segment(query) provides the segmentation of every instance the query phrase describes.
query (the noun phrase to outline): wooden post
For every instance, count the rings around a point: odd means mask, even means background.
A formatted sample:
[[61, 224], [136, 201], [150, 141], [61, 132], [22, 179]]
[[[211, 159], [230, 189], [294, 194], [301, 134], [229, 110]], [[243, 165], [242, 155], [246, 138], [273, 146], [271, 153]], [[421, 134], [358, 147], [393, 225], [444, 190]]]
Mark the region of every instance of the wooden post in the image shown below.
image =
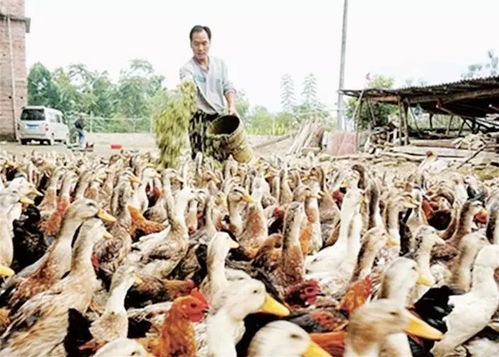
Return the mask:
[[462, 132], [464, 128], [465, 122], [466, 124], [466, 119], [462, 117], [461, 116], [462, 122], [458, 132], [457, 137], [460, 137]]
[[403, 102], [402, 104], [403, 108], [403, 112], [404, 130], [404, 144], [407, 145], [409, 144], [409, 140], [408, 121], [408, 112], [409, 106], [408, 104]]
[[446, 131], [446, 133], [444, 134], [449, 135], [452, 123], [454, 116], [455, 115], [450, 115], [449, 122], [448, 120], [448, 125]]
[[432, 119], [434, 114], [432, 113], [430, 113], [429, 118], [429, 126], [432, 131], [433, 129], [433, 123]]
[[399, 96], [398, 100], [399, 118], [399, 144], [402, 145], [404, 144], [403, 138], [404, 128], [403, 116], [401, 104], [401, 99]]

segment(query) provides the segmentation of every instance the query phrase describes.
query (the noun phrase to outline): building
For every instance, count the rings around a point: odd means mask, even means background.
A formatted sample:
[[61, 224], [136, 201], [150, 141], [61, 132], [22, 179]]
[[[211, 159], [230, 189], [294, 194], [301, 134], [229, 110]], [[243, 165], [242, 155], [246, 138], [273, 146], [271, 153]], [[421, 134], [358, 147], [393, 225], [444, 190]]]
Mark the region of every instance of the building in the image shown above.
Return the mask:
[[15, 139], [15, 119], [20, 115], [21, 109], [27, 102], [27, 80], [26, 57], [26, 49], [25, 38], [30, 26], [30, 19], [25, 17], [25, 0], [1, 0], [0, 3], [0, 139]]

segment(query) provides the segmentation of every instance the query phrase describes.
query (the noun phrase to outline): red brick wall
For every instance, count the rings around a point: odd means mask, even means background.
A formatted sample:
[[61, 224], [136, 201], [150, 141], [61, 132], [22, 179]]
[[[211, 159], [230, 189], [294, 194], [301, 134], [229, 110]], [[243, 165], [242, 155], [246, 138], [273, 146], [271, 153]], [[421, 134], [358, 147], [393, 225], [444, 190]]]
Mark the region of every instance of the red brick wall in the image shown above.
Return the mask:
[[[12, 96], [12, 88], [11, 61], [13, 61], [14, 68], [16, 116], [20, 115], [21, 107], [27, 104], [27, 80], [25, 39], [26, 33], [26, 26], [25, 22], [11, 19], [12, 56], [10, 56], [10, 49], [8, 27], [6, 19], [0, 17], [0, 138], [14, 139], [14, 112]], [[18, 17], [25, 17], [25, 0], [0, 0], [0, 13], [4, 15], [10, 15]]]

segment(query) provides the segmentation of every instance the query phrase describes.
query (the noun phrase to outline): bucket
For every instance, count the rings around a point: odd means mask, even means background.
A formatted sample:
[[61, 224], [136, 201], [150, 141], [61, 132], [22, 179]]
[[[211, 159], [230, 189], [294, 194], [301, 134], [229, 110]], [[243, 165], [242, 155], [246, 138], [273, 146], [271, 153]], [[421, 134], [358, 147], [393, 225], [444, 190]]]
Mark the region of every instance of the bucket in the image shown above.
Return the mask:
[[206, 134], [214, 150], [213, 156], [219, 160], [226, 160], [231, 155], [237, 161], [243, 163], [250, 161], [254, 155], [251, 147], [249, 144], [243, 124], [239, 117], [232, 115], [224, 115], [214, 120], [208, 128]]

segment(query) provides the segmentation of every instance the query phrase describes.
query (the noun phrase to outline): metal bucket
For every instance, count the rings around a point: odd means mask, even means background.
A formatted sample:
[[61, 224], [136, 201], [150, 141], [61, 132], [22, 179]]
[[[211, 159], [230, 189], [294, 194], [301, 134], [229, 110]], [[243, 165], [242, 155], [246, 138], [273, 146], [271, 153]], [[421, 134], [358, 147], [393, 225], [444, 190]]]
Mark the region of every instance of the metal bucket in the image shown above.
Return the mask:
[[226, 160], [231, 154], [236, 161], [244, 163], [250, 161], [253, 156], [253, 152], [247, 138], [243, 123], [238, 116], [230, 115], [224, 115], [214, 120], [209, 127], [206, 134], [213, 148], [213, 156], [219, 160]]

